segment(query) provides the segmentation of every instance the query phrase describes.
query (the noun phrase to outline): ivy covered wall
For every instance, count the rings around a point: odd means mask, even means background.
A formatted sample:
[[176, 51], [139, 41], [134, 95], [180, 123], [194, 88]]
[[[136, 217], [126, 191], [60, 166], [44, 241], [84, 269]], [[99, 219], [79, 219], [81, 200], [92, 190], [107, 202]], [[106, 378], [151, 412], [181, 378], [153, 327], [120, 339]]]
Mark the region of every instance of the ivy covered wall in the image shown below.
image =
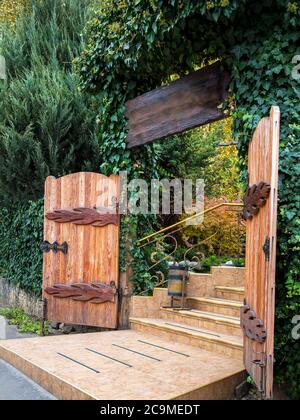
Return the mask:
[[[300, 185], [299, 181], [300, 127], [299, 82], [292, 78], [292, 58], [299, 48], [300, 11], [298, 1], [277, 0], [273, 1], [233, 0], [175, 0], [169, 1], [155, 0], [106, 0], [99, 5], [94, 18], [88, 26], [89, 44], [78, 62], [82, 88], [87, 91], [99, 94], [99, 141], [104, 160], [101, 170], [107, 173], [116, 173], [120, 170], [128, 170], [131, 176], [148, 177], [155, 175], [158, 144], [135, 149], [131, 151], [126, 150], [126, 122], [124, 116], [124, 104], [126, 100], [169, 81], [173, 74], [181, 75], [217, 59], [224, 59], [232, 74], [230, 110], [234, 117], [234, 132], [239, 142], [241, 165], [245, 176], [248, 143], [259, 119], [268, 114], [271, 105], [280, 105], [282, 116], [280, 155], [279, 217], [277, 282], [276, 327], [276, 363], [277, 379], [288, 383], [291, 397], [300, 397], [300, 342], [293, 339], [291, 335], [293, 316], [300, 312], [299, 250], [300, 246]], [[134, 230], [141, 236], [152, 225], [142, 220], [134, 220]], [[145, 256], [136, 254], [137, 261], [142, 261]], [[136, 271], [142, 274], [145, 267], [139, 266]]]
[[18, 204], [8, 208], [0, 208], [0, 276], [12, 281], [22, 289], [35, 295], [40, 297], [42, 290], [42, 253], [40, 250], [40, 246], [43, 240], [43, 199], [34, 202], [30, 202], [22, 205]]

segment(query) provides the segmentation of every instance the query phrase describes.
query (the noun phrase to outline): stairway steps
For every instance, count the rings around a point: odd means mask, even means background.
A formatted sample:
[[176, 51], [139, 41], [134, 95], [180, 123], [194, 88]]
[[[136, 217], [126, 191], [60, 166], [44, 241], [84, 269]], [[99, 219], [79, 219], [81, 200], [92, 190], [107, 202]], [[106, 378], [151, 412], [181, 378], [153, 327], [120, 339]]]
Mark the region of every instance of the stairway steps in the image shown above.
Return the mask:
[[215, 286], [215, 294], [217, 298], [222, 298], [230, 300], [243, 301], [244, 295], [244, 288], [242, 287], [228, 286]]
[[242, 305], [242, 302], [231, 300], [219, 298], [209, 297], [187, 297], [187, 301], [192, 309], [196, 309], [201, 311], [218, 313], [219, 314], [240, 318], [240, 309]]
[[175, 310], [168, 308], [161, 308], [160, 314], [163, 319], [176, 322], [177, 323], [185, 324], [196, 328], [205, 329], [220, 333], [242, 337], [242, 331], [240, 327], [240, 320], [236, 317], [232, 317], [224, 315], [219, 315], [215, 313], [196, 310]]
[[243, 353], [243, 343], [242, 338], [233, 335], [229, 335], [202, 328], [198, 328], [188, 325], [174, 322], [163, 319], [149, 318], [130, 318], [131, 329], [141, 332], [147, 333], [165, 338], [173, 342], [186, 344], [199, 347], [201, 349], [218, 353], [241, 360]]

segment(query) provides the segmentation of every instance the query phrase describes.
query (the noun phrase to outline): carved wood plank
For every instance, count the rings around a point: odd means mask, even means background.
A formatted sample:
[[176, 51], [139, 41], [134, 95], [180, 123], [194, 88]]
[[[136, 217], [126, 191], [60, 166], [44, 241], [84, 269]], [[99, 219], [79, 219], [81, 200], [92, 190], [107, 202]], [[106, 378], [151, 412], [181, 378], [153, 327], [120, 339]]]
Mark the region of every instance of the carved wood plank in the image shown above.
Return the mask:
[[213, 64], [171, 83], [167, 86], [160, 87], [154, 90], [144, 94], [130, 101], [126, 102], [126, 116], [128, 119], [128, 133], [127, 138], [128, 148], [143, 145], [162, 138], [215, 121], [226, 118], [220, 106], [226, 97], [229, 80], [229, 73], [225, 70], [220, 62]]
[[55, 284], [52, 286], [45, 289], [46, 293], [55, 297], [53, 298], [58, 298], [63, 299], [70, 298], [75, 301], [90, 302], [96, 304], [107, 302], [115, 302], [116, 289], [114, 286], [110, 286], [102, 283], [94, 283], [90, 284], [82, 283], [75, 283], [69, 285], [59, 284]]
[[86, 208], [76, 208], [72, 210], [55, 210], [51, 212], [46, 213], [45, 217], [49, 220], [55, 221], [57, 223], [66, 223], [70, 222], [79, 225], [91, 225], [95, 227], [99, 227], [104, 226], [111, 224], [118, 225], [119, 217], [117, 214], [103, 213], [99, 213], [96, 209]]

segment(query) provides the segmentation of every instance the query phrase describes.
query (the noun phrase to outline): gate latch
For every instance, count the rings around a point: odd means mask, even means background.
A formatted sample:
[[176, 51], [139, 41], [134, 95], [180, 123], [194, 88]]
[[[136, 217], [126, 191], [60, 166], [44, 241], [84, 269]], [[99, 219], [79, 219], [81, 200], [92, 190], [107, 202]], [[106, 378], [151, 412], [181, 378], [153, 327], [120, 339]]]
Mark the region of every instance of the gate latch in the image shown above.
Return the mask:
[[267, 356], [265, 352], [252, 352], [254, 353], [256, 357], [252, 362], [252, 363], [260, 368], [260, 376], [258, 384], [257, 382], [256, 384], [258, 388], [258, 391], [264, 395], [265, 394], [266, 386], [266, 362]]
[[267, 236], [265, 242], [263, 246], [263, 250], [265, 254], [265, 260], [268, 262], [270, 258], [270, 238], [268, 237]]
[[266, 354], [262, 353], [262, 357], [261, 358], [257, 358], [252, 361], [252, 363], [262, 368], [265, 368], [266, 366], [265, 359], [265, 355]]

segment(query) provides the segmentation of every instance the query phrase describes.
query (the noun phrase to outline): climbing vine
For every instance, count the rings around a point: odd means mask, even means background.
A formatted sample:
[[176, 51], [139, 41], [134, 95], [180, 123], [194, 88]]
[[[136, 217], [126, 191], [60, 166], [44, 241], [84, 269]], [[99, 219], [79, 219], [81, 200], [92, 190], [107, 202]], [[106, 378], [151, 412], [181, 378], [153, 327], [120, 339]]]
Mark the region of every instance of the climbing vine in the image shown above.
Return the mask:
[[[77, 63], [83, 89], [99, 95], [99, 140], [105, 162], [101, 169], [108, 173], [116, 173], [121, 170], [128, 170], [131, 177], [150, 177], [155, 174], [157, 153], [160, 144], [135, 149], [131, 151], [126, 150], [126, 120], [124, 116], [124, 102], [130, 98], [168, 82], [171, 76], [180, 76], [198, 67], [220, 58], [226, 62], [232, 75], [230, 109], [234, 118], [234, 133], [239, 142], [239, 154], [244, 176], [246, 167], [247, 147], [254, 128], [261, 117], [268, 115], [270, 105], [280, 105], [282, 116], [280, 159], [279, 223], [278, 242], [276, 328], [276, 357], [277, 379], [288, 383], [291, 396], [297, 398], [300, 394], [300, 342], [291, 338], [292, 317], [299, 312], [300, 289], [298, 260], [300, 245], [300, 188], [299, 179], [300, 135], [299, 81], [292, 79], [292, 59], [299, 51], [300, 11], [298, 1], [213, 0], [207, 1], [174, 0], [168, 1], [156, 0], [106, 0], [99, 5], [87, 29], [88, 46]], [[135, 233], [140, 234], [150, 225], [135, 219]], [[138, 255], [137, 261], [143, 261], [144, 255]]]

